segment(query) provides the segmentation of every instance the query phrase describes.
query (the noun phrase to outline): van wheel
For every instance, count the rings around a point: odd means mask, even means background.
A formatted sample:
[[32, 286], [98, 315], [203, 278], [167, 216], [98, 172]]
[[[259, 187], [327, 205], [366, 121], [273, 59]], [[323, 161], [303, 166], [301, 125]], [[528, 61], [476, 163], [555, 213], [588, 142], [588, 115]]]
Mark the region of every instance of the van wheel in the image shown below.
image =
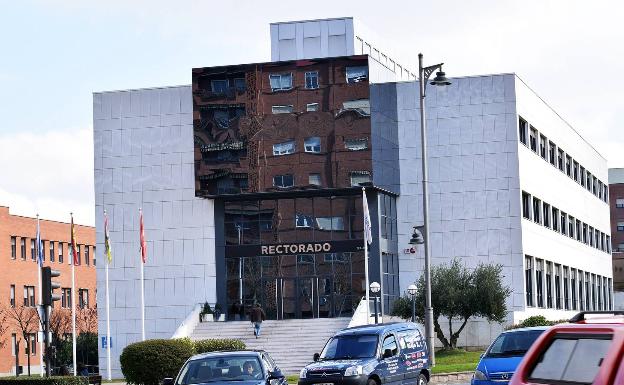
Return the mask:
[[379, 385], [379, 384], [375, 379], [371, 378], [369, 378], [367, 382], [367, 385]]
[[427, 385], [427, 377], [422, 373], [420, 373], [418, 377], [418, 381], [417, 385]]

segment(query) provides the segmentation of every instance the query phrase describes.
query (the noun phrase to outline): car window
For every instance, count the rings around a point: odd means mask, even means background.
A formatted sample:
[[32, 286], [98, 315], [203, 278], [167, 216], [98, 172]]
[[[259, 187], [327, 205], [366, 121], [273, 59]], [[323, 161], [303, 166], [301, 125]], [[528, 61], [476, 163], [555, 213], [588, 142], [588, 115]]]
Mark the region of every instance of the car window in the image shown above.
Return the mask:
[[263, 378], [260, 362], [256, 356], [229, 356], [207, 357], [190, 361], [184, 366], [179, 375], [176, 384], [181, 385], [195, 384], [222, 381], [237, 381], [254, 380]]
[[376, 353], [378, 340], [377, 335], [346, 335], [342, 336], [336, 336], [329, 340], [320, 355], [320, 360], [336, 360], [341, 359], [364, 358], [374, 357]]
[[395, 356], [398, 352], [398, 348], [395, 336], [393, 335], [389, 335], [384, 338], [384, 339], [382, 347], [382, 352], [385, 352], [386, 349], [390, 349], [392, 352]]
[[533, 343], [543, 332], [543, 330], [525, 330], [523, 331], [516, 331], [503, 333], [497, 337], [488, 350], [486, 354], [487, 357], [505, 357], [522, 356], [526, 353]]
[[592, 383], [608, 350], [611, 343], [612, 336], [608, 335], [597, 337], [595, 335], [572, 338], [564, 336], [557, 336], [548, 347], [541, 355], [537, 363], [529, 375], [529, 379], [538, 382], [546, 382], [561, 381], [573, 383], [588, 384]]

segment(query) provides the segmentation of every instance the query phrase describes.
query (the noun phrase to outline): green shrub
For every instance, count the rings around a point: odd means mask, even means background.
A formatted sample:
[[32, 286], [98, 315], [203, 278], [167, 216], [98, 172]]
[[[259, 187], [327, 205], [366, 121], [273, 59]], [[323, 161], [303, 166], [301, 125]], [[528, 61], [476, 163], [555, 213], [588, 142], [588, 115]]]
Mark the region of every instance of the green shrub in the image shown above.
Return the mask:
[[124, 349], [120, 357], [121, 369], [127, 383], [131, 384], [154, 385], [158, 385], [161, 380], [168, 377], [174, 378], [186, 360], [194, 354], [194, 347], [192, 342], [187, 338], [170, 340], [162, 339], [149, 340], [128, 345]]
[[196, 353], [202, 353], [218, 351], [244, 350], [247, 346], [242, 341], [235, 339], [208, 339], [204, 340], [196, 341], [194, 343]]
[[552, 326], [557, 324], [566, 323], [569, 321], [567, 320], [563, 320], [551, 321], [547, 320], [544, 316], [540, 315], [535, 315], [537, 316], [532, 316], [527, 318], [518, 324], [512, 325], [506, 328], [508, 330], [520, 328], [530, 327], [543, 326]]
[[48, 378], [44, 377], [36, 376], [22, 376], [18, 377], [4, 377], [0, 378], [0, 385], [88, 385], [88, 381], [86, 377], [60, 376], [53, 376]]

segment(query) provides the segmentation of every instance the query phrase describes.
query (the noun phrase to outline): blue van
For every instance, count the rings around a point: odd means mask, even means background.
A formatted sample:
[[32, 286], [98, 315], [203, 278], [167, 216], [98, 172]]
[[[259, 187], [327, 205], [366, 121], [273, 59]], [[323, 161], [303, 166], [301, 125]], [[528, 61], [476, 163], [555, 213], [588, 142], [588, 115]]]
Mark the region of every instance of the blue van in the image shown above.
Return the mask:
[[541, 326], [539, 327], [532, 327], [509, 330], [502, 333], [496, 338], [482, 356], [473, 375], [470, 385], [500, 385], [509, 382], [522, 358], [534, 342], [549, 326]]
[[303, 368], [300, 373], [298, 385], [374, 385], [389, 384], [396, 385], [409, 384], [426, 385], [430, 378], [429, 365], [429, 356], [425, 340], [416, 324], [403, 322], [372, 325], [343, 329], [330, 338], [321, 352], [314, 355], [314, 362]]

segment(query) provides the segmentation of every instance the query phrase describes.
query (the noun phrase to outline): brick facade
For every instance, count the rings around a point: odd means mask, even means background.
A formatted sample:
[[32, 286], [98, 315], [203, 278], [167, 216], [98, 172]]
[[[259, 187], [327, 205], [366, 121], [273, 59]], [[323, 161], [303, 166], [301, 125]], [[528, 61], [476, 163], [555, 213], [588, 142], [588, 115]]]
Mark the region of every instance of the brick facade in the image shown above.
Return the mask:
[[[6, 331], [0, 338], [4, 344], [0, 351], [0, 374], [14, 373], [15, 357], [12, 352], [12, 334], [15, 333], [20, 345], [19, 361], [25, 374], [27, 370], [27, 358], [21, 333], [7, 314], [12, 311], [11, 288], [14, 284], [14, 305], [18, 308], [24, 305], [24, 286], [34, 286], [35, 305], [39, 303], [38, 277], [35, 252], [31, 250], [31, 242], [35, 245], [37, 220], [33, 218], [11, 215], [8, 207], [0, 207], [0, 309], [4, 309]], [[44, 266], [49, 266], [62, 274], [57, 280], [61, 282], [61, 288], [71, 288], [71, 259], [69, 255], [70, 224], [42, 219], [40, 225], [45, 259]], [[75, 267], [75, 291], [73, 298], [73, 304], [79, 305], [78, 293], [80, 289], [88, 290], [84, 295], [89, 308], [96, 307], [95, 231], [94, 227], [76, 225], [75, 230], [77, 243], [80, 248], [80, 256], [81, 264]], [[31, 372], [38, 372], [40, 365], [39, 344], [31, 356]], [[78, 320], [77, 327], [90, 328], [92, 332], [97, 330], [97, 321], [90, 321], [87, 326]], [[61, 301], [57, 301], [52, 312], [70, 312], [69, 307], [63, 308]], [[36, 333], [38, 326], [35, 321], [32, 333]], [[50, 258], [52, 244], [54, 257]], [[22, 249], [22, 238], [25, 242]], [[57, 291], [61, 295], [62, 289]], [[13, 241], [15, 246], [13, 251]]]

